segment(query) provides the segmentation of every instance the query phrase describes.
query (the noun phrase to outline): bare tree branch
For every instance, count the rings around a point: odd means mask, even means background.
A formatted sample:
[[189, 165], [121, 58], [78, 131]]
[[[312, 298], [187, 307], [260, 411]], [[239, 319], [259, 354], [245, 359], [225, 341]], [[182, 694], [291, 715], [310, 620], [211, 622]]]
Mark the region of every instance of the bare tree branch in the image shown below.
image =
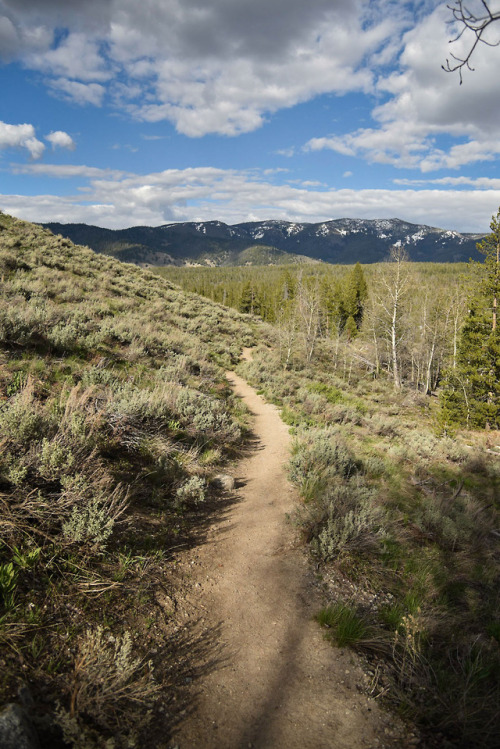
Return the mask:
[[460, 85], [463, 81], [462, 72], [464, 68], [473, 71], [474, 69], [470, 63], [472, 57], [479, 43], [494, 47], [500, 45], [500, 39], [495, 42], [491, 42], [484, 38], [486, 30], [494, 23], [500, 20], [500, 11], [492, 12], [486, 0], [481, 0], [482, 12], [473, 12], [464, 4], [464, 0], [455, 0], [454, 4], [446, 6], [451, 11], [453, 18], [451, 22], [455, 21], [460, 24], [461, 29], [455, 38], [448, 43], [453, 44], [464, 36], [467, 32], [471, 32], [473, 39], [464, 58], [451, 53], [449, 58], [446, 59], [446, 64], [440, 67], [447, 72], [452, 72], [459, 71]]

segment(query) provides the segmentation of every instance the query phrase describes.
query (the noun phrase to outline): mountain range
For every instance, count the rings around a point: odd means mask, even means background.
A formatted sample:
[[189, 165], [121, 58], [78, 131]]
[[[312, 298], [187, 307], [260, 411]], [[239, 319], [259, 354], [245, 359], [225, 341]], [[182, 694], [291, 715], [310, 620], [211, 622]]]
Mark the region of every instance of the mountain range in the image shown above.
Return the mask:
[[346, 218], [318, 223], [297, 223], [275, 220], [228, 225], [219, 221], [174, 223], [155, 227], [139, 226], [118, 230], [112, 230], [84, 224], [48, 223], [44, 226], [78, 244], [86, 245], [98, 252], [113, 256], [123, 261], [143, 265], [255, 265], [319, 261], [342, 264], [379, 262], [385, 258], [393, 245], [404, 245], [413, 261], [456, 262], [480, 258], [475, 246], [485, 235], [464, 233], [411, 223], [398, 219], [379, 220], [351, 219]]

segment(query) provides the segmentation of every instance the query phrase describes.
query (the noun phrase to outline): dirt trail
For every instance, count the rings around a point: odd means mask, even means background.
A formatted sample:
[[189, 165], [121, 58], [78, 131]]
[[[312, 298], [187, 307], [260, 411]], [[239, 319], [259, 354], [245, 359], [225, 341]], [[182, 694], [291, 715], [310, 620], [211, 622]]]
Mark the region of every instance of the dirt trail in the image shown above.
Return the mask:
[[193, 709], [178, 727], [173, 744], [181, 749], [237, 749], [251, 747], [258, 749], [352, 749], [362, 747], [405, 746], [401, 732], [388, 715], [379, 709], [379, 703], [356, 690], [366, 679], [352, 653], [334, 649], [327, 643], [312, 616], [319, 606], [303, 551], [293, 547], [293, 530], [286, 521], [286, 514], [292, 510], [296, 497], [283, 469], [288, 457], [289, 435], [274, 406], [263, 401], [247, 383], [234, 373], [227, 373], [228, 379], [254, 415], [255, 450], [238, 465], [236, 476], [238, 501], [219, 525], [213, 529], [206, 545], [196, 550], [192, 568], [193, 606], [207, 632], [219, 631], [217, 663], [192, 684]]

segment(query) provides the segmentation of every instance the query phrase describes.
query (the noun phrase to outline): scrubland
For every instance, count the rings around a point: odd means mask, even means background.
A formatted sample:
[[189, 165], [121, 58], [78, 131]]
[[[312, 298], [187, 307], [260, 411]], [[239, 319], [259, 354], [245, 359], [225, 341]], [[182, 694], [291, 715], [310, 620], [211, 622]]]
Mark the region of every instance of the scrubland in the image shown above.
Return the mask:
[[[168, 585], [178, 550], [203, 541], [206, 525], [227, 503], [214, 478], [243, 448], [251, 419], [230, 391], [223, 370], [234, 367], [280, 409], [295, 438], [288, 472], [303, 499], [290, 518], [309, 553], [326, 601], [316, 620], [334, 646], [356, 648], [366, 659], [372, 695], [420, 726], [430, 746], [487, 747], [499, 746], [500, 664], [499, 522], [500, 434], [492, 429], [472, 432], [447, 423], [435, 394], [444, 368], [454, 359], [466, 306], [459, 273], [420, 268], [414, 296], [409, 291], [394, 328], [399, 347], [391, 358], [389, 317], [384, 313], [384, 290], [397, 288], [384, 267], [367, 274], [368, 286], [362, 290], [365, 318], [357, 316], [360, 286], [351, 284], [346, 268], [332, 283], [285, 270], [267, 296], [245, 275], [232, 302], [254, 312], [265, 310], [273, 325], [181, 290], [159, 276], [81, 248], [42, 229], [0, 214], [0, 590], [1, 700], [14, 699], [21, 684], [45, 745], [82, 747], [154, 745], [155, 730], [166, 737], [180, 711], [176, 687], [184, 678], [182, 662], [197, 657], [184, 629], [175, 625]], [[234, 289], [221, 281], [216, 294], [227, 302]], [[253, 360], [238, 363], [242, 346], [253, 346]], [[205, 274], [202, 281], [209, 287], [218, 277]]]
[[371, 693], [407, 718], [418, 723], [430, 745], [471, 747], [498, 746], [500, 691], [500, 623], [498, 502], [500, 485], [500, 435], [496, 432], [469, 432], [457, 430], [452, 437], [444, 434], [437, 399], [409, 390], [396, 391], [389, 380], [359, 371], [335, 369], [323, 350], [307, 367], [298, 357], [290, 370], [284, 371], [279, 347], [259, 346], [252, 362], [241, 364], [238, 371], [280, 407], [295, 436], [289, 467], [290, 478], [299, 488], [303, 501], [290, 520], [298, 529], [311, 554], [324, 589], [325, 606], [316, 617], [334, 646], [352, 647], [365, 655], [372, 678]]
[[238, 452], [246, 417], [224, 378], [224, 369], [236, 362], [243, 345], [252, 343], [253, 333], [243, 316], [176, 289], [170, 283], [137, 268], [91, 252], [45, 230], [0, 214], [0, 535], [0, 591], [1, 701], [15, 698], [19, 684], [27, 684], [37, 726], [47, 746], [57, 746], [63, 737], [74, 746], [132, 746], [153, 720], [168, 735], [170, 703], [179, 674], [171, 654], [182, 651], [181, 635], [168, 629], [169, 611], [159, 615], [154, 596], [165, 587], [165, 574], [176, 550], [202, 537], [204, 525], [218, 503], [213, 476]]

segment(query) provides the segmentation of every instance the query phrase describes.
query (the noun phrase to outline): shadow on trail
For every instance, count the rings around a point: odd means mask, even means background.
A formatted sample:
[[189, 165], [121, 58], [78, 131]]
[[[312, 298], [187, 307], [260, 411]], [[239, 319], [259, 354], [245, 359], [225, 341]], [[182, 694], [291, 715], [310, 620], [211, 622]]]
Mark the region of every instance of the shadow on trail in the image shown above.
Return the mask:
[[168, 645], [159, 650], [153, 660], [155, 677], [157, 681], [169, 686], [168, 701], [163, 701], [160, 706], [154, 709], [153, 729], [149, 726], [144, 746], [163, 746], [166, 738], [173, 735], [177, 725], [196, 710], [198, 694], [196, 684], [200, 678], [213, 671], [225, 668], [228, 662], [220, 640], [221, 632], [221, 622], [209, 628], [200, 626], [200, 620], [195, 620], [178, 630], [172, 637]]
[[[243, 725], [241, 736], [235, 745], [235, 749], [243, 749], [251, 746], [255, 749], [262, 749], [277, 746], [276, 742], [277, 738], [276, 724], [278, 719], [283, 720], [283, 711], [287, 710], [290, 695], [296, 688], [297, 682], [303, 678], [298, 661], [301, 644], [306, 635], [306, 624], [298, 618], [287, 625], [287, 629], [280, 651], [273, 660], [274, 664], [269, 670], [274, 673], [274, 678], [269, 683], [266, 690], [261, 696], [258, 709], [253, 715], [248, 715]], [[292, 713], [287, 718], [291, 724], [299, 722], [303, 731], [304, 714], [296, 715]]]

